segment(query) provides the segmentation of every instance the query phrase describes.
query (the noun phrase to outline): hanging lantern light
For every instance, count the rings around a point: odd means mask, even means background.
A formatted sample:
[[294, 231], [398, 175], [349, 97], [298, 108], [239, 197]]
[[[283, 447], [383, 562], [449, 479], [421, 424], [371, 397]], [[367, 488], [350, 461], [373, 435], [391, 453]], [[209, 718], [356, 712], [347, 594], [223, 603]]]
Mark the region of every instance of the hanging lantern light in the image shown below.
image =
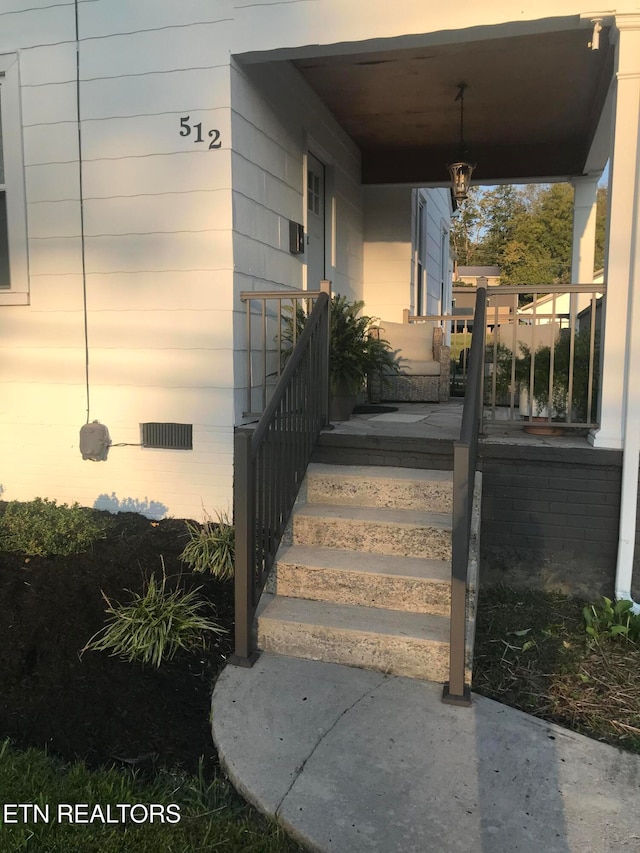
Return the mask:
[[458, 86], [458, 93], [454, 101], [460, 101], [460, 139], [457, 152], [457, 161], [448, 166], [451, 177], [454, 198], [459, 202], [467, 199], [470, 186], [471, 177], [476, 165], [469, 162], [469, 154], [468, 149], [464, 141], [464, 92], [467, 87], [467, 83], [460, 83]]

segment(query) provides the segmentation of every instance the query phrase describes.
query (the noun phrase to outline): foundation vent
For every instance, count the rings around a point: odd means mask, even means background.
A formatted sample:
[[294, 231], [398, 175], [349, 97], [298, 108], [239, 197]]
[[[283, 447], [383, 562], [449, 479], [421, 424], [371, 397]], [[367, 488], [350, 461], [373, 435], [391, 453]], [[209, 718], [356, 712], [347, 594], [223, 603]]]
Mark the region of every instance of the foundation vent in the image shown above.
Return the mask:
[[192, 424], [164, 423], [151, 422], [141, 424], [141, 442], [144, 447], [168, 449], [180, 449], [189, 450], [193, 449], [192, 438]]

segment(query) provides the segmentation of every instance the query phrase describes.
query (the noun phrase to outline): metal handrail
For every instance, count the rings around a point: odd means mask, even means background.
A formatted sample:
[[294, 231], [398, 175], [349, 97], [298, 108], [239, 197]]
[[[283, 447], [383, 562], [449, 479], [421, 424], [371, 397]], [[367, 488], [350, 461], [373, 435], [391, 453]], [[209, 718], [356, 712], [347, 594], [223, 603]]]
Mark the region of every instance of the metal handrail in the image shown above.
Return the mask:
[[[490, 289], [489, 297], [511, 297], [506, 304], [489, 306], [486, 323], [493, 328], [493, 339], [486, 349], [487, 369], [490, 380], [486, 416], [489, 421], [521, 420], [538, 421], [555, 430], [570, 428], [591, 428], [597, 425], [595, 405], [599, 375], [599, 360], [597, 320], [598, 296], [606, 294], [606, 283], [588, 284], [503, 285]], [[570, 295], [568, 310], [559, 311], [558, 300], [564, 295]], [[578, 296], [589, 297], [587, 306], [579, 311]], [[528, 362], [528, 374], [526, 379], [516, 373]], [[525, 393], [519, 406], [517, 399], [517, 391]], [[540, 368], [535, 367], [540, 358], [544, 359]], [[509, 316], [499, 315], [506, 310]], [[502, 388], [498, 394], [498, 380]], [[544, 303], [540, 297], [548, 297]]]
[[465, 683], [466, 656], [466, 618], [468, 585], [467, 581], [473, 496], [474, 492], [478, 439], [482, 414], [482, 389], [484, 358], [484, 333], [486, 322], [486, 287], [478, 287], [477, 291], [467, 384], [464, 400], [460, 439], [454, 443], [452, 558], [449, 680], [444, 686], [443, 701], [451, 704], [470, 705], [470, 685]]
[[[246, 366], [247, 385], [244, 417], [260, 417], [267, 405], [270, 387], [279, 381], [284, 363], [284, 354], [296, 345], [298, 330], [297, 318], [301, 309], [304, 314], [310, 314], [320, 291], [330, 293], [330, 282], [325, 280], [320, 283], [320, 290], [285, 289], [273, 291], [241, 291], [240, 300], [245, 304]], [[257, 348], [253, 346], [252, 326], [256, 321], [259, 326]], [[283, 325], [290, 330], [290, 337], [283, 333]], [[257, 302], [261, 304], [257, 313], [252, 307]]]
[[272, 566], [320, 430], [329, 423], [329, 358], [330, 298], [327, 292], [314, 293], [315, 304], [283, 370], [276, 388], [255, 429], [241, 428], [236, 430], [234, 442], [234, 519], [236, 535], [235, 578], [235, 652], [228, 662], [250, 667], [257, 658], [253, 633], [253, 622], [259, 599]]

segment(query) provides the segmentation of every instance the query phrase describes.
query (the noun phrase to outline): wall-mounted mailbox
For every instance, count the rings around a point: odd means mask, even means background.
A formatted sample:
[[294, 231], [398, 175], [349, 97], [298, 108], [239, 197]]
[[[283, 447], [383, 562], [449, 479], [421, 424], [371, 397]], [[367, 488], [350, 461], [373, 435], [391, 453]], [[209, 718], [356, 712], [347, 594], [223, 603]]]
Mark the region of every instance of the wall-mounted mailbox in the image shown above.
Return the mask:
[[300, 254], [304, 253], [304, 229], [303, 225], [289, 220], [290, 248], [290, 253], [295, 254]]

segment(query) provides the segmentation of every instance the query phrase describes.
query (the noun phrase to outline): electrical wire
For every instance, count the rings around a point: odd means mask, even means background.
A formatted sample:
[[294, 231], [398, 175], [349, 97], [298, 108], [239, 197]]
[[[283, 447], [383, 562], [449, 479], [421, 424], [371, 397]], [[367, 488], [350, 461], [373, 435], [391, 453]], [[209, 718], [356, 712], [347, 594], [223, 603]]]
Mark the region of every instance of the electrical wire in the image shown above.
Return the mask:
[[80, 219], [81, 253], [83, 301], [85, 364], [86, 412], [86, 423], [90, 422], [90, 391], [89, 368], [89, 348], [86, 271], [83, 181], [82, 133], [81, 126], [80, 79], [80, 52], [79, 29], [79, 0], [75, 0], [74, 8], [75, 12], [76, 62], [76, 95], [78, 151], [79, 187]]

